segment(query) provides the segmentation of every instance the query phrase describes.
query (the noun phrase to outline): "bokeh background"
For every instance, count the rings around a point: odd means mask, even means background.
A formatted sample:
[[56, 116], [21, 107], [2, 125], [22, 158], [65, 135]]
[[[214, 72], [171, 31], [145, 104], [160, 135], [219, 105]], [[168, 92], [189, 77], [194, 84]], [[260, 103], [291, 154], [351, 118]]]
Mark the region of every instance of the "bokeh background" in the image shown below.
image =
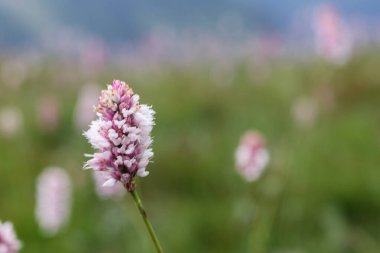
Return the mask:
[[[0, 0], [0, 219], [12, 221], [23, 246], [22, 252], [85, 252], [100, 253], [123, 252], [155, 252], [146, 230], [130, 196], [103, 198], [97, 196], [91, 172], [82, 170], [85, 154], [93, 151], [82, 135], [93, 116], [92, 107], [100, 90], [114, 79], [126, 80], [141, 97], [143, 103], [151, 104], [156, 111], [156, 125], [153, 131], [155, 156], [148, 168], [151, 174], [138, 182], [138, 189], [153, 224], [166, 252], [271, 252], [275, 253], [330, 252], [380, 252], [380, 117], [378, 107], [380, 103], [380, 4], [375, 1], [261, 1], [257, 0], [189, 1], [84, 1]], [[59, 166], [66, 170], [73, 182], [71, 218], [55, 236], [48, 236], [40, 229], [35, 218], [36, 178], [48, 166]], [[250, 129], [259, 130], [266, 138], [271, 161], [259, 181], [248, 183], [236, 172], [234, 156], [241, 134]]]

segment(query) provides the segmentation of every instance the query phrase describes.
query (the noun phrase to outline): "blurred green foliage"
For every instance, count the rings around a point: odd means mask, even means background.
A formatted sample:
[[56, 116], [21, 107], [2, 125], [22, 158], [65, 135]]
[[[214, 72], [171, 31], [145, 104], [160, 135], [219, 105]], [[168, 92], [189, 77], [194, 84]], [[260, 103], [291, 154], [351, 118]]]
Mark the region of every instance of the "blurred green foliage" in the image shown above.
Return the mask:
[[[177, 65], [165, 65], [139, 72], [117, 65], [110, 65], [107, 69], [88, 75], [82, 73], [77, 63], [46, 58], [29, 68], [29, 72], [19, 88], [9, 87], [3, 80], [0, 84], [0, 106], [17, 106], [24, 115], [22, 130], [14, 137], [0, 136], [0, 219], [12, 221], [24, 246], [22, 252], [89, 252], [93, 253], [130, 252], [155, 252], [130, 195], [120, 200], [101, 200], [95, 195], [91, 173], [81, 169], [85, 159], [82, 154], [93, 152], [80, 131], [74, 127], [73, 114], [80, 86], [88, 82], [98, 82], [101, 88], [115, 78], [127, 81], [140, 96], [143, 103], [152, 104], [157, 113], [154, 131], [154, 162], [148, 166], [150, 176], [138, 181], [138, 189], [153, 224], [166, 252], [316, 252], [380, 252], [380, 135], [378, 107], [380, 103], [380, 89], [379, 52], [372, 51], [357, 56], [344, 66], [335, 66], [317, 60], [271, 59], [258, 65], [244, 59], [229, 62], [229, 71], [218, 70], [219, 64]], [[42, 170], [51, 164], [66, 168], [73, 180], [74, 192], [71, 220], [57, 236], [50, 238], [40, 232], [34, 217], [35, 193], [35, 179]], [[247, 183], [236, 172], [234, 164], [234, 152], [241, 135], [248, 129], [257, 129], [266, 136], [272, 162], [259, 182]], [[59, 127], [51, 131], [40, 129], [37, 108], [38, 101], [46, 94], [55, 97], [59, 105]], [[306, 96], [316, 101], [319, 109], [315, 123], [307, 127], [302, 127], [294, 121], [291, 111], [297, 98]], [[8, 60], [2, 59], [0, 66]]]

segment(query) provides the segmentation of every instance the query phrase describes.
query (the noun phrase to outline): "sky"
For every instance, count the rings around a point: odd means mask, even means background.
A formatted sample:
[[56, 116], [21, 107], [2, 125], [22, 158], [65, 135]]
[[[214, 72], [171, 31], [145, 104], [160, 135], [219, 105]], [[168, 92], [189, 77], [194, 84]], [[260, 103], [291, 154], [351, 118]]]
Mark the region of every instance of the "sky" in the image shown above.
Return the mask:
[[75, 38], [87, 37], [98, 38], [108, 44], [123, 43], [136, 43], [148, 37], [153, 31], [162, 29], [173, 30], [180, 33], [194, 33], [234, 35], [236, 30], [251, 34], [276, 33], [286, 37], [294, 27], [297, 17], [324, 3], [334, 4], [345, 17], [363, 22], [366, 26], [375, 27], [379, 24], [380, 2], [367, 0], [323, 1], [315, 0], [311, 1], [291, 0], [227, 0], [209, 1], [195, 0], [191, 1], [179, 0], [175, 1], [163, 0], [130, 1], [124, 0], [94, 0], [90, 1], [60, 0], [51, 1], [41, 0], [0, 0], [0, 47], [21, 47], [51, 43], [52, 38], [61, 38], [63, 34]]

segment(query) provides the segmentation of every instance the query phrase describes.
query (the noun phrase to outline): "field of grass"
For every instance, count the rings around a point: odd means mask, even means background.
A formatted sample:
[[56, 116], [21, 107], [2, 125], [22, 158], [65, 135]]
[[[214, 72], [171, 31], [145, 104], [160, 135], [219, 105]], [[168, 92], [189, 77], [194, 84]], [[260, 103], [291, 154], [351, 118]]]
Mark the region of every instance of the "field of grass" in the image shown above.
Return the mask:
[[[126, 80], [140, 96], [143, 103], [151, 104], [156, 112], [156, 125], [153, 131], [155, 156], [148, 168], [150, 176], [138, 180], [138, 190], [162, 244], [166, 252], [205, 252], [210, 253], [233, 252], [313, 253], [330, 252], [380, 252], [380, 113], [380, 52], [373, 50], [356, 56], [344, 66], [335, 66], [319, 60], [271, 59], [254, 64], [247, 59], [235, 60], [224, 67], [217, 63], [201, 63], [194, 65], [165, 65], [139, 72], [124, 66], [111, 65], [95, 73], [83, 73], [77, 62], [50, 58], [28, 65], [28, 70], [19, 87], [8, 86], [4, 77], [0, 83], [0, 107], [18, 107], [24, 116], [21, 127], [15, 136], [0, 135], [0, 219], [12, 221], [23, 246], [22, 252], [34, 253], [51, 252], [61, 253], [74, 252], [108, 253], [115, 252], [155, 252], [131, 196], [127, 195], [120, 199], [99, 199], [95, 192], [91, 172], [82, 170], [85, 159], [83, 154], [93, 152], [80, 130], [76, 128], [73, 115], [80, 87], [89, 82], [97, 82], [102, 89], [114, 79]], [[55, 237], [46, 237], [39, 230], [34, 214], [36, 178], [43, 169], [52, 165], [66, 168], [73, 182], [73, 204], [70, 221]], [[266, 136], [271, 159], [267, 170], [257, 182], [247, 183], [236, 173], [234, 153], [241, 135], [248, 129], [256, 129]], [[38, 103], [45, 95], [54, 98], [58, 105], [59, 125], [50, 131], [42, 128], [38, 113]], [[304, 125], [294, 120], [292, 112], [296, 100], [303, 97], [313, 100], [317, 111], [314, 122]], [[1, 58], [0, 68], [10, 59]]]

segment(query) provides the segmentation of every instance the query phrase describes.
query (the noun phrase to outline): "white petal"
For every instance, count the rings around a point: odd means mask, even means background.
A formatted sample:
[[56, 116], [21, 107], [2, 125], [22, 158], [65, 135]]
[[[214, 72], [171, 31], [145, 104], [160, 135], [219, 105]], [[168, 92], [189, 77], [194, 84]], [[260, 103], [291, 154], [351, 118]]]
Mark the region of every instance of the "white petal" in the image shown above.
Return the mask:
[[114, 120], [115, 124], [119, 129], [125, 124], [126, 120], [124, 119], [125, 120], [117, 121], [119, 120]]
[[147, 171], [144, 170], [146, 169], [141, 169], [137, 171], [137, 176], [141, 177], [145, 177], [149, 175], [149, 172]]
[[104, 182], [103, 187], [111, 187], [115, 185], [117, 181], [117, 180], [111, 177], [111, 178]]

